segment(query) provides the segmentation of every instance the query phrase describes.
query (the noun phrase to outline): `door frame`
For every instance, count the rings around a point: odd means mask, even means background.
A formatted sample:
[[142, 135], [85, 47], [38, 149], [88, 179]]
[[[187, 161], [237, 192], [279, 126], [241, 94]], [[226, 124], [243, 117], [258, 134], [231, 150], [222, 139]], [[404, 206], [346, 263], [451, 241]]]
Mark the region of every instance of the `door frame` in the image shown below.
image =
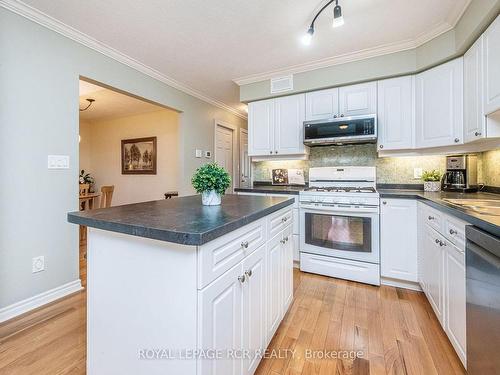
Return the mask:
[[239, 150], [238, 143], [239, 139], [238, 134], [238, 127], [232, 124], [220, 120], [214, 119], [214, 156], [213, 161], [216, 162], [217, 150], [217, 131], [218, 125], [229, 130], [232, 132], [232, 147], [233, 169], [231, 172], [232, 184], [232, 193], [234, 193], [234, 189], [239, 186], [239, 180], [240, 179], [236, 180], [235, 176], [239, 176]]
[[[241, 169], [242, 171], [241, 164], [243, 163], [243, 159], [242, 150], [243, 149], [242, 144], [242, 138], [243, 140], [242, 134], [246, 133], [247, 137], [247, 144], [248, 142], [248, 129], [240, 128], [239, 135], [239, 171], [238, 176], [240, 181], [241, 181]], [[248, 177], [250, 185], [251, 186], [253, 182], [252, 179], [252, 172], [251, 157], [247, 156], [249, 160], [249, 175]], [[241, 185], [239, 181], [238, 185], [241, 186]]]

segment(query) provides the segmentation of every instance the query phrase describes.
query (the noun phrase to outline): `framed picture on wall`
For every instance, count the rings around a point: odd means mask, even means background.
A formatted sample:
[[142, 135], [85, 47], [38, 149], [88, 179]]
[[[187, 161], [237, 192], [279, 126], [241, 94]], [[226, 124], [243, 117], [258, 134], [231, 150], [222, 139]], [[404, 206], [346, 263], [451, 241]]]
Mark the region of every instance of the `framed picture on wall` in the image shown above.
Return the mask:
[[156, 175], [157, 171], [157, 137], [149, 137], [147, 138], [141, 138], [122, 140], [121, 145], [122, 174], [151, 174]]

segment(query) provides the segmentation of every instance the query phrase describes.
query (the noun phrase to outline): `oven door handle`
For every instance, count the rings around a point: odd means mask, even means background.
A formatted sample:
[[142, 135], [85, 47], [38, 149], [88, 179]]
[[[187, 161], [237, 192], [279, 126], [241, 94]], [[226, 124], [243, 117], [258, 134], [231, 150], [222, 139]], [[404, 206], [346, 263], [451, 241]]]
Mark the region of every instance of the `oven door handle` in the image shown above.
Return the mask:
[[336, 207], [323, 205], [323, 209], [321, 206], [312, 206], [302, 205], [299, 207], [303, 212], [320, 213], [328, 212], [333, 215], [352, 216], [356, 214], [367, 214], [367, 216], [377, 215], [379, 211], [378, 210], [378, 206], [371, 206], [366, 209], [356, 208], [346, 209], [348, 210], [343, 209], [341, 210], [337, 209], [338, 205]]

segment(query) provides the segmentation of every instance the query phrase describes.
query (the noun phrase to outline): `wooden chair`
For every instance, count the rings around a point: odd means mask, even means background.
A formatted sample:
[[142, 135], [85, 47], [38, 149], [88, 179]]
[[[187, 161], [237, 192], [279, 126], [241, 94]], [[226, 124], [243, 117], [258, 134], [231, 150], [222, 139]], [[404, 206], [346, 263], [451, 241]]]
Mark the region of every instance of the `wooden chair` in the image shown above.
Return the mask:
[[[88, 194], [90, 189], [90, 184], [79, 184], [79, 195]], [[89, 208], [89, 200], [80, 200], [79, 203], [79, 208], [82, 212], [83, 211]], [[80, 238], [80, 242], [86, 240], [86, 227], [84, 226], [80, 226], [79, 234]]]
[[114, 185], [110, 185], [112, 186], [103, 186], [101, 187], [100, 208], [107, 208], [111, 206], [112, 198], [114, 190]]

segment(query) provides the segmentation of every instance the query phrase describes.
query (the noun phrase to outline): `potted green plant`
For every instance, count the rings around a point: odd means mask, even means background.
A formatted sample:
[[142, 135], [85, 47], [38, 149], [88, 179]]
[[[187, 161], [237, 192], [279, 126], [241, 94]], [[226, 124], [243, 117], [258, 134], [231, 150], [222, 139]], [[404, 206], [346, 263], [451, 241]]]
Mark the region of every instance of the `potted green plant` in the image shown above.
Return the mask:
[[221, 205], [221, 196], [225, 194], [226, 189], [231, 185], [231, 178], [229, 174], [225, 169], [214, 162], [212, 163], [206, 164], [198, 168], [192, 178], [192, 185], [197, 193], [202, 193], [202, 205]]
[[93, 191], [95, 180], [90, 174], [91, 173], [87, 173], [82, 169], [80, 172], [79, 179], [79, 183], [82, 184], [89, 184], [90, 186], [90, 191]]
[[422, 175], [422, 179], [424, 182], [424, 191], [436, 192], [441, 190], [441, 183], [440, 181], [442, 175], [440, 171], [436, 170], [433, 170], [429, 171], [424, 171]]

